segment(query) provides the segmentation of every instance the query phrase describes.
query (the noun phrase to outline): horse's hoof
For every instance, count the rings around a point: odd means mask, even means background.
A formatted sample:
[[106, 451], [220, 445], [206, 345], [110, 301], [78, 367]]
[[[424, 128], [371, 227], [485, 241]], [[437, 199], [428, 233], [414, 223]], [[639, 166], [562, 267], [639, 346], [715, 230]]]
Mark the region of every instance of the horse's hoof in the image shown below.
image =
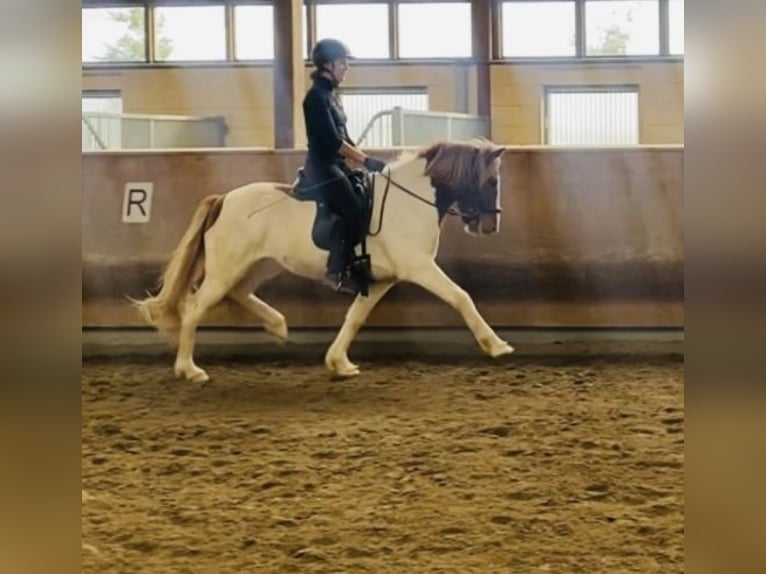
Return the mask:
[[495, 347], [490, 353], [491, 357], [496, 358], [503, 356], [508, 355], [514, 352], [514, 348], [504, 341], [502, 344]]
[[190, 375], [188, 378], [190, 382], [198, 384], [204, 383], [209, 381], [209, 376], [203, 369], [198, 369]]
[[287, 324], [284, 320], [272, 325], [265, 324], [264, 327], [267, 332], [274, 336], [278, 343], [283, 345], [288, 342], [288, 329]]
[[486, 337], [482, 337], [478, 342], [483, 352], [493, 358], [497, 358], [512, 353], [514, 350], [507, 342], [495, 336], [493, 337], [488, 336]]
[[333, 378], [338, 379], [346, 379], [354, 377], [359, 375], [360, 371], [358, 367], [353, 368], [337, 370], [333, 370]]
[[360, 370], [357, 365], [347, 360], [343, 361], [328, 361], [327, 366], [332, 373], [334, 377], [340, 379], [353, 377], [360, 374]]
[[193, 383], [203, 383], [209, 381], [209, 376], [204, 370], [194, 366], [190, 368], [185, 368], [178, 366], [174, 368], [175, 376], [180, 379], [184, 378]]

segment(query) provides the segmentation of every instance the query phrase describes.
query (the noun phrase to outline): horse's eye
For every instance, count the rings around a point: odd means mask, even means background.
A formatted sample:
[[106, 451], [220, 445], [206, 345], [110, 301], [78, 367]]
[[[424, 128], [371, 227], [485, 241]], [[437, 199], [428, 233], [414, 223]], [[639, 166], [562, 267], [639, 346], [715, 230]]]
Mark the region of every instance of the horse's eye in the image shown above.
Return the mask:
[[493, 187], [496, 187], [498, 183], [498, 178], [493, 176], [489, 178], [488, 177], [487, 184]]

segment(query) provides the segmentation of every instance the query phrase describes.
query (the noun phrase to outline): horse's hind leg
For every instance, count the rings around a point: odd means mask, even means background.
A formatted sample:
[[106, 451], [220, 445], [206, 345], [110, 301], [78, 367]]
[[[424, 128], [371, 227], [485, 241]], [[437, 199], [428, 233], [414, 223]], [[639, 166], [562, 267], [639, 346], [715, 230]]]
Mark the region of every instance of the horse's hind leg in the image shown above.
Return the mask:
[[203, 281], [199, 289], [189, 297], [183, 307], [176, 359], [174, 369], [176, 376], [185, 378], [193, 382], [199, 383], [207, 381], [209, 377], [204, 370], [196, 366], [193, 360], [193, 353], [197, 325], [204, 317], [205, 313], [219, 302], [225, 296], [229, 286], [218, 279], [211, 279], [209, 275]]
[[258, 262], [240, 283], [229, 293], [229, 297], [244, 309], [263, 321], [264, 329], [274, 336], [279, 342], [283, 343], [287, 342], [288, 332], [287, 324], [284, 315], [257, 297], [253, 293], [260, 285], [282, 273], [283, 269], [276, 263], [268, 260]]

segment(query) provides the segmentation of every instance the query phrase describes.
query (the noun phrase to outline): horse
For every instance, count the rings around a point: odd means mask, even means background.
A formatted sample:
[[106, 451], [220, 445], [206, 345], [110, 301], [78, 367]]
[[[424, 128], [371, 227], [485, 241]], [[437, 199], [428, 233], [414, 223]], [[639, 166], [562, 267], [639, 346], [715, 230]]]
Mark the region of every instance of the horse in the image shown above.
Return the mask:
[[[356, 295], [346, 313], [344, 321], [323, 358], [328, 371], [340, 378], [358, 376], [361, 368], [349, 360], [348, 349], [374, 307], [396, 283], [405, 282], [415, 283], [458, 310], [482, 351], [494, 359], [512, 353], [514, 349], [489, 326], [466, 291], [453, 282], [436, 263], [440, 231], [446, 214], [460, 215], [464, 231], [474, 236], [498, 233], [501, 215], [500, 178], [502, 155], [506, 148], [482, 138], [465, 141], [441, 141], [402, 152], [379, 173], [368, 173], [371, 196], [370, 215], [364, 243], [369, 254], [371, 281], [368, 293]], [[255, 295], [259, 286], [286, 271], [316, 281], [323, 281], [327, 254], [312, 240], [312, 224], [316, 224], [317, 204], [295, 198], [295, 183], [253, 182], [220, 194], [211, 194], [202, 199], [162, 272], [158, 285], [160, 291], [141, 300], [130, 299], [143, 318], [177, 346], [174, 375], [199, 384], [208, 380], [208, 374], [193, 362], [196, 328], [208, 310], [223, 301], [233, 302], [262, 321], [263, 329], [282, 343], [288, 342], [288, 328], [284, 315]]]

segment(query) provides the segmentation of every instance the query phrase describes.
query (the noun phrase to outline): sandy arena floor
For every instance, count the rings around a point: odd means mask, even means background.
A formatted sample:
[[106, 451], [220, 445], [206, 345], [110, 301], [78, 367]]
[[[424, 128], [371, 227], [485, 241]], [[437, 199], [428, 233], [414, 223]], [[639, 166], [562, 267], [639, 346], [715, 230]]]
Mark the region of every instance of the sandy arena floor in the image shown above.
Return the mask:
[[514, 358], [501, 365], [480, 361], [441, 365], [435, 362], [362, 363], [363, 375], [350, 381], [331, 382], [321, 364], [203, 362], [213, 380], [202, 387], [175, 380], [167, 361], [82, 361], [82, 507], [83, 573], [400, 573], [664, 573], [683, 572], [683, 459], [684, 439], [683, 364], [680, 359]]

